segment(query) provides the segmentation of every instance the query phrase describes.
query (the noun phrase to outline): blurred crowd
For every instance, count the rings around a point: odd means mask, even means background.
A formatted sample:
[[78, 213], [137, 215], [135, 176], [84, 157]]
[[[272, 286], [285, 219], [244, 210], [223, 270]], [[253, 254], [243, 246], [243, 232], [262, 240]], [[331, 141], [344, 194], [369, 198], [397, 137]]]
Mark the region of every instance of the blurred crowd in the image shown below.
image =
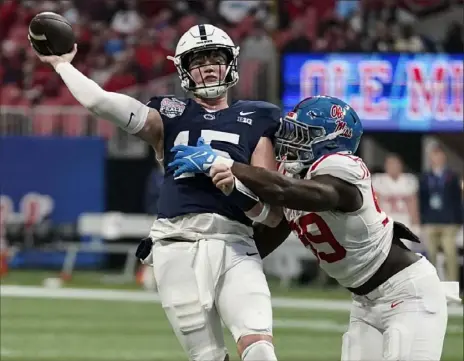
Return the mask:
[[271, 55], [286, 52], [433, 52], [442, 51], [453, 53], [464, 51], [463, 28], [461, 24], [447, 24], [449, 31], [443, 43], [439, 44], [415, 32], [416, 15], [406, 6], [399, 6], [412, 1], [398, 0], [288, 0], [284, 1], [270, 0], [180, 0], [176, 1], [164, 0], [73, 0], [55, 1], [7, 0], [0, 3], [0, 40], [1, 44], [0, 67], [1, 103], [10, 105], [49, 104], [75, 105], [75, 101], [50, 68], [40, 63], [29, 47], [27, 36], [28, 24], [34, 15], [42, 11], [52, 11], [62, 14], [72, 24], [76, 34], [79, 50], [74, 62], [75, 66], [106, 89], [116, 91], [149, 81], [175, 72], [174, 65], [165, 57], [174, 53], [176, 42], [180, 35], [193, 25], [200, 23], [213, 23], [228, 32], [236, 43], [241, 46], [241, 60], [253, 59], [267, 62]]
[[280, 28], [276, 38], [279, 48], [285, 52], [396, 52], [409, 53], [432, 52], [461, 53], [464, 51], [464, 29], [461, 23], [447, 24], [448, 29], [446, 37], [443, 43], [438, 43], [426, 36], [417, 33], [414, 25], [417, 20], [416, 13], [406, 6], [407, 1], [389, 0], [325, 1], [320, 3], [326, 4], [325, 8], [313, 6], [314, 1], [297, 0], [297, 1], [282, 2], [283, 7], [280, 19]]

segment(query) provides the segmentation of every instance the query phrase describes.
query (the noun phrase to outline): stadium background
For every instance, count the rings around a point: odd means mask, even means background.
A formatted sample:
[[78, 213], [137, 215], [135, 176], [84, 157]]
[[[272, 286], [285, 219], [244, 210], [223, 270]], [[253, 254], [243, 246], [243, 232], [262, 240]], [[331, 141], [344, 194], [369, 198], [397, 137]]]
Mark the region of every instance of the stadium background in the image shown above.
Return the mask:
[[[359, 152], [373, 171], [380, 171], [387, 152], [400, 153], [408, 171], [418, 175], [427, 168], [427, 149], [438, 142], [446, 151], [450, 166], [462, 177], [464, 148], [462, 140], [463, 120], [463, 1], [380, 0], [192, 1], [114, 1], [110, 0], [50, 1], [24, 1], [8, 0], [0, 2], [0, 195], [1, 322], [0, 357], [4, 360], [183, 360], [183, 356], [154, 293], [140, 271], [132, 255], [138, 239], [146, 235], [156, 209], [155, 202], [159, 174], [149, 147], [102, 120], [94, 118], [74, 100], [55, 73], [38, 61], [27, 43], [27, 24], [40, 11], [58, 11], [71, 22], [78, 35], [79, 50], [74, 65], [106, 89], [130, 94], [145, 102], [151, 95], [182, 94], [174, 67], [164, 57], [173, 53], [177, 38], [192, 25], [207, 21], [226, 30], [240, 47], [240, 83], [232, 90], [231, 99], [258, 99], [280, 104], [285, 111], [304, 96], [327, 93], [348, 100], [362, 117], [366, 130]], [[275, 303], [275, 333], [278, 356], [284, 360], [336, 360], [339, 356], [342, 331], [346, 328], [349, 295], [318, 273], [313, 257], [292, 238], [265, 263]], [[443, 360], [463, 360], [462, 307], [452, 307]]]

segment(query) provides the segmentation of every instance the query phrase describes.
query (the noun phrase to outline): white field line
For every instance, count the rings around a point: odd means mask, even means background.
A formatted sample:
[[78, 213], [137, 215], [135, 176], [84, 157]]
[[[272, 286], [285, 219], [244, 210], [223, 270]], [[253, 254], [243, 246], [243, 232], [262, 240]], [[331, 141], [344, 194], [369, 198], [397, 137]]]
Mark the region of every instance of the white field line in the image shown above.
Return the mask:
[[[29, 286], [22, 286], [4, 285], [0, 287], [0, 297], [7, 297], [59, 299], [72, 299], [91, 300], [114, 301], [147, 302], [160, 303], [158, 293], [149, 291], [131, 291], [109, 290], [69, 288], [59, 288], [55, 289], [49, 288]], [[351, 302], [347, 301], [320, 299], [302, 299], [275, 297], [272, 300], [273, 307], [278, 308], [301, 310], [349, 311], [351, 306]], [[463, 316], [463, 309], [462, 305], [454, 305], [448, 305], [448, 311], [450, 316]]]

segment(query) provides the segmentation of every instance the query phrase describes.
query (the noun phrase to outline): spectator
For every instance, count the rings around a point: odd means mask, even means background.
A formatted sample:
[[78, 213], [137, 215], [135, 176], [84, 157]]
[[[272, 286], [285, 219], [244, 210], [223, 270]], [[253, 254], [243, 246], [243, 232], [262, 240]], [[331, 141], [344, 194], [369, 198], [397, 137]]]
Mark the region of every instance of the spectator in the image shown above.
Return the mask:
[[106, 54], [110, 56], [115, 56], [122, 52], [125, 48], [125, 44], [124, 40], [117, 32], [110, 29], [107, 29], [105, 36], [106, 38], [104, 46]]
[[44, 11], [56, 12], [58, 9], [59, 5], [56, 1], [46, 0], [47, 1], [40, 2], [40, 4], [36, 8], [37, 12], [46, 12]]
[[232, 24], [236, 24], [243, 20], [249, 14], [252, 9], [257, 8], [261, 1], [254, 1], [232, 0], [221, 0], [218, 9], [220, 15], [230, 23]]
[[383, 5], [379, 10], [377, 14], [377, 19], [382, 22], [391, 24], [392, 23], [396, 23], [400, 22], [399, 15], [400, 9], [398, 6], [398, 1], [396, 0], [384, 0], [382, 5]]
[[361, 39], [359, 35], [355, 30], [348, 26], [346, 29], [345, 34], [345, 46], [342, 50], [346, 52], [351, 52], [353, 53], [362, 51], [362, 44]]
[[427, 234], [427, 241], [426, 245], [428, 258], [435, 265], [439, 246], [443, 249], [445, 260], [446, 279], [449, 281], [458, 281], [458, 264], [457, 259], [456, 236], [459, 229], [459, 225], [463, 223], [461, 191], [459, 178], [452, 170], [447, 167], [447, 163], [446, 156], [443, 149], [438, 145], [434, 145], [429, 151], [428, 155], [431, 169], [423, 174], [420, 181], [420, 203], [421, 219], [425, 227]]
[[154, 43], [158, 40], [155, 34], [151, 34], [149, 32], [142, 35], [135, 45], [135, 59], [142, 69], [147, 73], [148, 73], [153, 65], [153, 60], [152, 62], [153, 54], [153, 49], [155, 45]]
[[173, 13], [171, 9], [167, 8], [164, 8], [160, 10], [160, 11], [157, 15], [152, 18], [152, 21], [150, 25], [154, 30], [159, 31], [165, 29], [170, 26], [173, 18]]
[[269, 37], [266, 31], [263, 26], [260, 22], [256, 22], [253, 28], [250, 33], [246, 38], [241, 45], [241, 56], [245, 59], [259, 59], [266, 62], [273, 60], [276, 54], [275, 47], [272, 38]]
[[123, 3], [119, 0], [104, 0], [102, 1], [95, 2], [95, 8], [90, 13], [93, 19], [91, 20], [104, 22], [106, 25], [110, 24], [113, 19], [115, 15], [118, 11], [123, 9]]
[[112, 74], [111, 68], [109, 65], [110, 59], [104, 54], [98, 54], [93, 60], [93, 68], [90, 72], [90, 78], [102, 87], [108, 80]]
[[117, 32], [121, 34], [133, 34], [141, 28], [143, 23], [142, 19], [137, 10], [137, 2], [134, 0], [126, 0], [126, 8], [117, 12], [112, 20], [111, 24], [111, 28]]
[[410, 52], [414, 53], [423, 52], [425, 48], [424, 43], [420, 37], [416, 34], [412, 25], [405, 25], [400, 32], [400, 36], [396, 41], [394, 47], [395, 51], [400, 52]]
[[315, 45], [315, 51], [333, 52], [343, 50], [346, 46], [345, 34], [342, 27], [342, 24], [336, 19], [330, 18], [326, 23], [321, 23], [318, 31], [319, 35]]
[[16, 19], [16, 14], [20, 4], [16, 1], [9, 1], [0, 5], [0, 41], [5, 38], [11, 26], [15, 23]]
[[79, 17], [79, 23], [74, 25], [73, 27], [76, 38], [76, 41], [78, 45], [78, 52], [76, 56], [78, 61], [84, 60], [88, 54], [90, 50], [93, 36], [92, 29], [92, 25], [89, 21], [88, 17], [83, 15]]
[[306, 52], [311, 51], [312, 45], [309, 39], [307, 38], [304, 25], [304, 22], [302, 18], [297, 18], [292, 22], [291, 27], [290, 34], [291, 38], [286, 44], [283, 49], [283, 53], [291, 53]]
[[447, 34], [444, 41], [443, 47], [446, 52], [454, 54], [459, 53], [464, 53], [464, 26], [457, 22], [452, 24], [448, 29]]
[[377, 35], [374, 37], [373, 44], [373, 51], [382, 52], [389, 52], [393, 50], [393, 40], [389, 32], [388, 32], [386, 24], [381, 21], [380, 20], [377, 24], [375, 34]]
[[350, 16], [348, 20], [351, 28], [358, 33], [360, 33], [364, 32], [363, 15], [361, 9], [356, 9]]
[[336, 4], [336, 11], [337, 15], [343, 18], [347, 18], [353, 14], [359, 9], [360, 5], [360, 0], [338, 0]]
[[[384, 165], [384, 173], [372, 175], [372, 184], [378, 197], [380, 207], [387, 215], [411, 228], [417, 235], [420, 231], [419, 226], [418, 193], [418, 179], [412, 174], [403, 172], [403, 163], [400, 157], [395, 154], [391, 154], [386, 157]], [[413, 243], [409, 243], [408, 247], [414, 247]]]
[[125, 88], [133, 86], [137, 84], [137, 78], [133, 75], [135, 71], [131, 71], [132, 63], [130, 60], [130, 53], [121, 53], [117, 58], [113, 68], [112, 74], [107, 81], [104, 86], [105, 90], [110, 91], [117, 92]]
[[1, 66], [3, 69], [3, 84], [21, 84], [22, 80], [22, 62], [20, 58], [20, 53], [13, 43], [4, 42], [2, 47], [1, 62]]
[[193, 26], [200, 23], [200, 22], [198, 18], [195, 14], [186, 14], [178, 19], [176, 26], [179, 36], [184, 33]]
[[70, 0], [63, 0], [60, 2], [61, 8], [61, 13], [65, 19], [66, 18], [72, 25], [79, 23], [79, 12], [74, 6], [73, 2]]

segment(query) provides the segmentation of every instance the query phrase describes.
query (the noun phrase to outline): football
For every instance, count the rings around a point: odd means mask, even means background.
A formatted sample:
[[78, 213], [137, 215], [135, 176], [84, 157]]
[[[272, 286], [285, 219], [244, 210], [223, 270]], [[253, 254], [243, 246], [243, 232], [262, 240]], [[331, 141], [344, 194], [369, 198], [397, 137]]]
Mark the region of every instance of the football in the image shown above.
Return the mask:
[[71, 52], [75, 43], [75, 36], [71, 24], [61, 15], [51, 12], [43, 12], [36, 15], [31, 21], [29, 25], [29, 39], [32, 45], [37, 52], [42, 55], [62, 55]]

